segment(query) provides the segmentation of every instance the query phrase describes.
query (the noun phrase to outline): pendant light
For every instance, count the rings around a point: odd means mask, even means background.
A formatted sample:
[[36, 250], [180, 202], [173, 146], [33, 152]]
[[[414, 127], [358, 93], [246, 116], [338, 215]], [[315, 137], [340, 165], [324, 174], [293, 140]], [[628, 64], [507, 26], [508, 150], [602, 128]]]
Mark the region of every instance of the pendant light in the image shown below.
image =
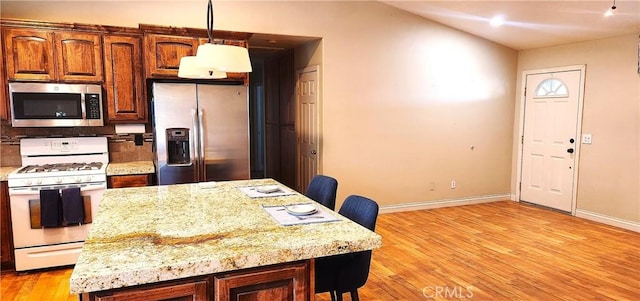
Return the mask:
[[226, 72], [251, 72], [252, 68], [247, 48], [238, 46], [217, 44], [213, 44], [213, 8], [212, 1], [209, 0], [207, 11], [207, 26], [208, 42], [198, 46], [196, 56], [184, 56], [180, 61], [178, 76], [182, 78], [205, 79], [213, 79], [226, 78]]
[[614, 12], [617, 7], [616, 8], [615, 0], [613, 0], [613, 4], [610, 9], [605, 12], [605, 16], [609, 17], [612, 16], [613, 16]]
[[185, 56], [180, 59], [180, 64], [178, 72], [178, 77], [182, 78], [199, 79], [222, 79], [227, 77], [226, 72], [212, 70], [201, 66], [197, 61], [197, 56]]

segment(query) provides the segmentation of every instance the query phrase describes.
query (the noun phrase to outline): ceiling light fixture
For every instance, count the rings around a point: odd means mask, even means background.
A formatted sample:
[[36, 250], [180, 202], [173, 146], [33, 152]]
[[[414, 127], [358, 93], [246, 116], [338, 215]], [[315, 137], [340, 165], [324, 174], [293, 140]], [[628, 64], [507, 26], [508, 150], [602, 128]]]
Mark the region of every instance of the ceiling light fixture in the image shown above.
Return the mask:
[[489, 20], [491, 21], [489, 22], [492, 27], [499, 27], [503, 25], [505, 21], [503, 17], [501, 16], [495, 16]]
[[252, 68], [247, 48], [238, 46], [218, 44], [213, 44], [213, 18], [214, 20], [212, 0], [209, 0], [207, 11], [207, 26], [208, 42], [198, 46], [197, 51], [195, 56], [186, 56], [181, 58], [179, 67], [178, 76], [182, 78], [203, 79], [215, 79], [226, 78], [226, 72], [251, 72]]
[[615, 9], [616, 9], [615, 0], [613, 0], [613, 4], [610, 9], [609, 9], [605, 12], [605, 16], [610, 17], [611, 15], [612, 17]]

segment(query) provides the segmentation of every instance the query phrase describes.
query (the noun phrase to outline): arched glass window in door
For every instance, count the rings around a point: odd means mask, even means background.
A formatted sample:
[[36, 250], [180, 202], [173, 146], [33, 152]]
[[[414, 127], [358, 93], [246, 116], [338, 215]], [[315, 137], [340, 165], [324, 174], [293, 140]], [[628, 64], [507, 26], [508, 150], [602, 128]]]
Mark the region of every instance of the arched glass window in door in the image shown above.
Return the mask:
[[564, 97], [568, 97], [568, 89], [566, 85], [560, 80], [556, 78], [547, 78], [540, 83], [537, 87], [535, 91], [534, 98], [543, 98]]

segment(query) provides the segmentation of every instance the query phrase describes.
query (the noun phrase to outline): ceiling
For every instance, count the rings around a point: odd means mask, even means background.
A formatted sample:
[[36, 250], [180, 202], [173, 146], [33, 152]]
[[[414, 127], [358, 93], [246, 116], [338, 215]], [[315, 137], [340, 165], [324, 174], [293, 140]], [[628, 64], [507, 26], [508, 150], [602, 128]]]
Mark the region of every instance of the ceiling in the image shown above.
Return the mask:
[[315, 40], [319, 40], [321, 38], [306, 37], [300, 36], [280, 35], [268, 34], [254, 33], [249, 40], [249, 50], [251, 58], [257, 60], [262, 60], [278, 54], [286, 50], [292, 49]]
[[[607, 1], [563, 0], [550, 1], [538, 0], [523, 1], [517, 0], [506, 1], [502, 0], [485, 1], [475, 0], [458, 1], [446, 0], [436, 0], [432, 1], [380, 1], [400, 9], [495, 42], [517, 50], [523, 50], [612, 37], [640, 32], [640, 0], [619, 0], [615, 1], [616, 8], [613, 16], [605, 17], [604, 13], [613, 5], [614, 0]], [[489, 26], [489, 19], [497, 15], [502, 15], [505, 20], [504, 25], [496, 28]]]
[[[517, 50], [524, 50], [613, 37], [640, 32], [640, 0], [615, 0], [614, 16], [605, 17], [604, 13], [614, 4], [613, 0], [608, 1], [598, 0], [558, 0], [554, 1], [536, 0], [525, 1], [521, 0], [484, 0], [440, 0], [422, 1], [418, 0], [400, 1], [381, 0], [383, 3], [425, 18], [472, 34], [511, 48]], [[249, 42], [252, 58], [264, 58], [318, 39], [310, 37], [282, 36], [255, 33]], [[505, 19], [504, 25], [496, 28], [489, 26], [489, 20], [498, 14]]]

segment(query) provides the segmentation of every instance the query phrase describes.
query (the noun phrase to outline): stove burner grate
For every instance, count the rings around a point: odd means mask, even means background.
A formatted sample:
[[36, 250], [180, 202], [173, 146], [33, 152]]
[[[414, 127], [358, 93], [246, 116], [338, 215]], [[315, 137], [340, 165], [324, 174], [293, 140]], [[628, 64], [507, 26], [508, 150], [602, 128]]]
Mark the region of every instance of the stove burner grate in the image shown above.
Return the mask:
[[100, 170], [103, 164], [104, 163], [98, 162], [92, 162], [90, 163], [64, 163], [52, 164], [32, 165], [28, 165], [21, 168], [17, 173], [25, 173], [23, 174], [32, 173], [41, 173], [61, 171], [75, 171]]

